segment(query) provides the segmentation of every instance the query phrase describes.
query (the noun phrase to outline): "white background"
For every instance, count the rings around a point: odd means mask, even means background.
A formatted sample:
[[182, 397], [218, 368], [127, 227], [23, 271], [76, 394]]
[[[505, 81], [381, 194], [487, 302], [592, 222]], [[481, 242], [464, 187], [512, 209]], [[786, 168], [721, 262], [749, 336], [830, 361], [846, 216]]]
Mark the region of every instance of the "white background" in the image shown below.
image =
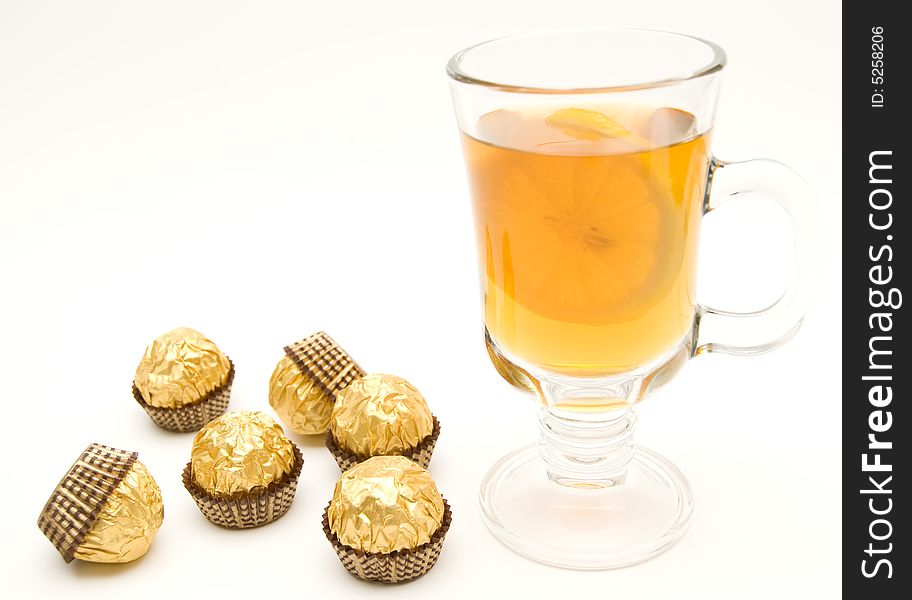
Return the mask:
[[[838, 2], [779, 0], [764, 2], [671, 1], [253, 2], [1, 1], [0, 8], [0, 393], [3, 404], [3, 541], [0, 548], [4, 587], [16, 597], [155, 598], [182, 593], [343, 598], [359, 595], [411, 598], [482, 596], [545, 597], [582, 593], [619, 598], [833, 598], [839, 593], [840, 307], [839, 295], [840, 21]], [[692, 528], [676, 548], [648, 563], [614, 572], [571, 572], [543, 566], [515, 556], [486, 533], [475, 500], [480, 479], [494, 459], [535, 436], [535, 403], [499, 379], [482, 349], [469, 203], [444, 69], [446, 58], [468, 44], [505, 34], [593, 25], [636, 26], [683, 31], [718, 41], [730, 54], [713, 145], [727, 159], [774, 155], [802, 172], [819, 196], [823, 288], [801, 334], [784, 349], [752, 360], [713, 355], [693, 360], [674, 383], [639, 407], [639, 440], [671, 457], [689, 476], [698, 500]], [[295, 436], [307, 459], [295, 505], [281, 521], [254, 531], [226, 531], [205, 522], [179, 481], [193, 436], [167, 433], [153, 426], [129, 394], [132, 374], [145, 346], [157, 335], [180, 324], [195, 327], [213, 338], [238, 366], [231, 408], [267, 409], [267, 380], [283, 346], [321, 328], [333, 335], [370, 371], [400, 373], [421, 388], [444, 427], [431, 470], [456, 513], [440, 562], [427, 576], [404, 587], [363, 584], [345, 573], [320, 531], [319, 518], [339, 471], [319, 441]], [[34, 523], [58, 478], [91, 440], [139, 452], [163, 489], [166, 519], [148, 556], [129, 566], [65, 564]], [[789, 240], [775, 212], [758, 210], [749, 220], [719, 213], [703, 232], [701, 290], [711, 301], [744, 309], [775, 296]]]

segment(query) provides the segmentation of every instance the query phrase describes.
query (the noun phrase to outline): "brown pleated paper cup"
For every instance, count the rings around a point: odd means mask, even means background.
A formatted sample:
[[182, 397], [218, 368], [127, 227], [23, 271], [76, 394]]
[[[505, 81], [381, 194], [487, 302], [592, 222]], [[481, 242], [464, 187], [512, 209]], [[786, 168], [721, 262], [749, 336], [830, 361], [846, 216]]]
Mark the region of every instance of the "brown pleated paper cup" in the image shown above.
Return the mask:
[[182, 475], [183, 484], [193, 498], [201, 512], [210, 522], [226, 528], [237, 529], [256, 527], [270, 523], [284, 515], [292, 505], [303, 463], [303, 457], [297, 445], [292, 444], [295, 457], [295, 461], [292, 470], [281, 479], [271, 483], [265, 487], [247, 494], [220, 495], [208, 493], [194, 481], [191, 468], [191, 463], [187, 463]]
[[336, 393], [347, 387], [350, 383], [366, 374], [350, 355], [330, 337], [326, 333], [321, 331], [310, 336], [296, 343], [284, 348], [286, 354], [304, 374], [318, 386], [329, 398], [334, 398]]
[[444, 498], [444, 514], [442, 523], [429, 541], [413, 549], [405, 549], [389, 553], [372, 553], [354, 549], [342, 544], [337, 537], [330, 529], [328, 519], [328, 504], [323, 514], [322, 524], [325, 535], [332, 545], [343, 566], [353, 575], [363, 580], [387, 583], [404, 583], [424, 575], [436, 564], [441, 552], [445, 536], [452, 522], [452, 513], [449, 505]]
[[134, 398], [157, 425], [167, 430], [175, 432], [186, 432], [197, 431], [212, 420], [220, 416], [226, 412], [229, 402], [232, 384], [235, 376], [235, 367], [229, 358], [230, 369], [225, 382], [211, 391], [202, 398], [192, 403], [173, 408], [158, 407], [152, 406], [145, 402], [138, 388], [134, 384], [132, 390]]
[[[423, 439], [415, 448], [402, 452], [401, 455], [406, 457], [417, 463], [423, 468], [427, 469], [440, 433], [441, 427], [437, 417], [433, 416], [433, 426], [432, 433]], [[325, 444], [343, 473], [349, 469], [371, 457], [356, 454], [340, 446], [332, 434], [330, 429], [325, 436]]]
[[94, 443], [89, 445], [61, 480], [45, 505], [38, 519], [38, 527], [57, 549], [67, 563], [73, 561], [76, 550], [82, 543], [107, 501], [132, 467], [137, 458], [137, 453], [124, 451]]

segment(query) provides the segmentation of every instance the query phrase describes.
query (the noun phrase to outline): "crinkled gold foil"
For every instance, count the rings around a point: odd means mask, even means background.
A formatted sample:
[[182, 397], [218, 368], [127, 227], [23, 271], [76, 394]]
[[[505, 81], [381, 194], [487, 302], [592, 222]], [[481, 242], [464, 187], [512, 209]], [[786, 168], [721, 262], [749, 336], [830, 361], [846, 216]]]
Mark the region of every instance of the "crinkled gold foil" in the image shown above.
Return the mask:
[[75, 552], [74, 557], [85, 561], [107, 563], [124, 563], [138, 559], [147, 552], [163, 520], [163, 503], [159, 486], [143, 464], [137, 460], [123, 479], [107, 500], [94, 523]]
[[145, 352], [137, 368], [134, 383], [148, 405], [165, 408], [175, 408], [197, 401], [226, 381], [230, 368], [230, 362], [214, 343], [199, 332], [189, 328], [177, 328], [155, 339]]
[[296, 364], [284, 355], [277, 365], [270, 379], [269, 392], [269, 403], [284, 423], [298, 434], [316, 434], [325, 433], [328, 428], [335, 398], [326, 394], [310, 378], [303, 374]]
[[346, 471], [336, 484], [332, 500], [327, 510], [330, 529], [343, 545], [368, 552], [387, 553], [408, 548], [414, 548], [429, 541], [442, 522], [444, 514], [443, 500], [429, 472], [403, 456], [376, 456]]
[[264, 487], [279, 480], [293, 469], [295, 459], [293, 445], [281, 428], [271, 417], [262, 412], [242, 410], [225, 414], [211, 421], [198, 432], [193, 441], [191, 461], [191, 471], [195, 482], [208, 493], [228, 495], [249, 492], [255, 488]]
[[418, 390], [407, 381], [397, 376], [385, 374], [370, 374], [356, 380], [338, 394], [332, 413], [330, 427], [337, 444], [358, 455], [367, 456], [396, 454], [415, 447], [433, 431], [433, 418], [424, 398]]

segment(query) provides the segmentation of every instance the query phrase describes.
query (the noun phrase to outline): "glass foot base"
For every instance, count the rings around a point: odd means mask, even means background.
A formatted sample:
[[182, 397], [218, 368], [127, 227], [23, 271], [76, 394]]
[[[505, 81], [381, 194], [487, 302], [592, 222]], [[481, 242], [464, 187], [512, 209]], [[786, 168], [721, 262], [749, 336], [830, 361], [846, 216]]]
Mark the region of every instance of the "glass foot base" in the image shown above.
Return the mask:
[[531, 446], [506, 455], [492, 467], [481, 484], [480, 501], [485, 524], [500, 541], [513, 550], [536, 561], [565, 568], [594, 570], [624, 567], [647, 560], [670, 548], [685, 533], [693, 511], [693, 496], [686, 478], [674, 465], [657, 453], [638, 445], [623, 484], [606, 488], [567, 487], [550, 481], [537, 446]]

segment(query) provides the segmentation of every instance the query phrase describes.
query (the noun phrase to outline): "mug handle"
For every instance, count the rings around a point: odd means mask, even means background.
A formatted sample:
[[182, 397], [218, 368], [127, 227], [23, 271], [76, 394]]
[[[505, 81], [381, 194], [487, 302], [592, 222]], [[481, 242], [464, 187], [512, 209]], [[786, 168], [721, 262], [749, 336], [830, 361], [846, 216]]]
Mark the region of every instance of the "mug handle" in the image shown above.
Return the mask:
[[814, 197], [809, 185], [791, 168], [777, 161], [766, 159], [757, 159], [740, 162], [726, 162], [713, 157], [710, 166], [703, 210], [704, 215], [732, 202], [765, 198], [773, 200], [787, 212], [793, 224], [795, 261], [786, 290], [778, 299], [765, 309], [748, 312], [726, 311], [702, 304], [697, 304], [694, 356], [713, 352], [744, 356], [761, 354], [779, 347], [795, 335], [802, 323], [811, 295], [813, 268], [812, 251], [814, 230], [812, 216]]

